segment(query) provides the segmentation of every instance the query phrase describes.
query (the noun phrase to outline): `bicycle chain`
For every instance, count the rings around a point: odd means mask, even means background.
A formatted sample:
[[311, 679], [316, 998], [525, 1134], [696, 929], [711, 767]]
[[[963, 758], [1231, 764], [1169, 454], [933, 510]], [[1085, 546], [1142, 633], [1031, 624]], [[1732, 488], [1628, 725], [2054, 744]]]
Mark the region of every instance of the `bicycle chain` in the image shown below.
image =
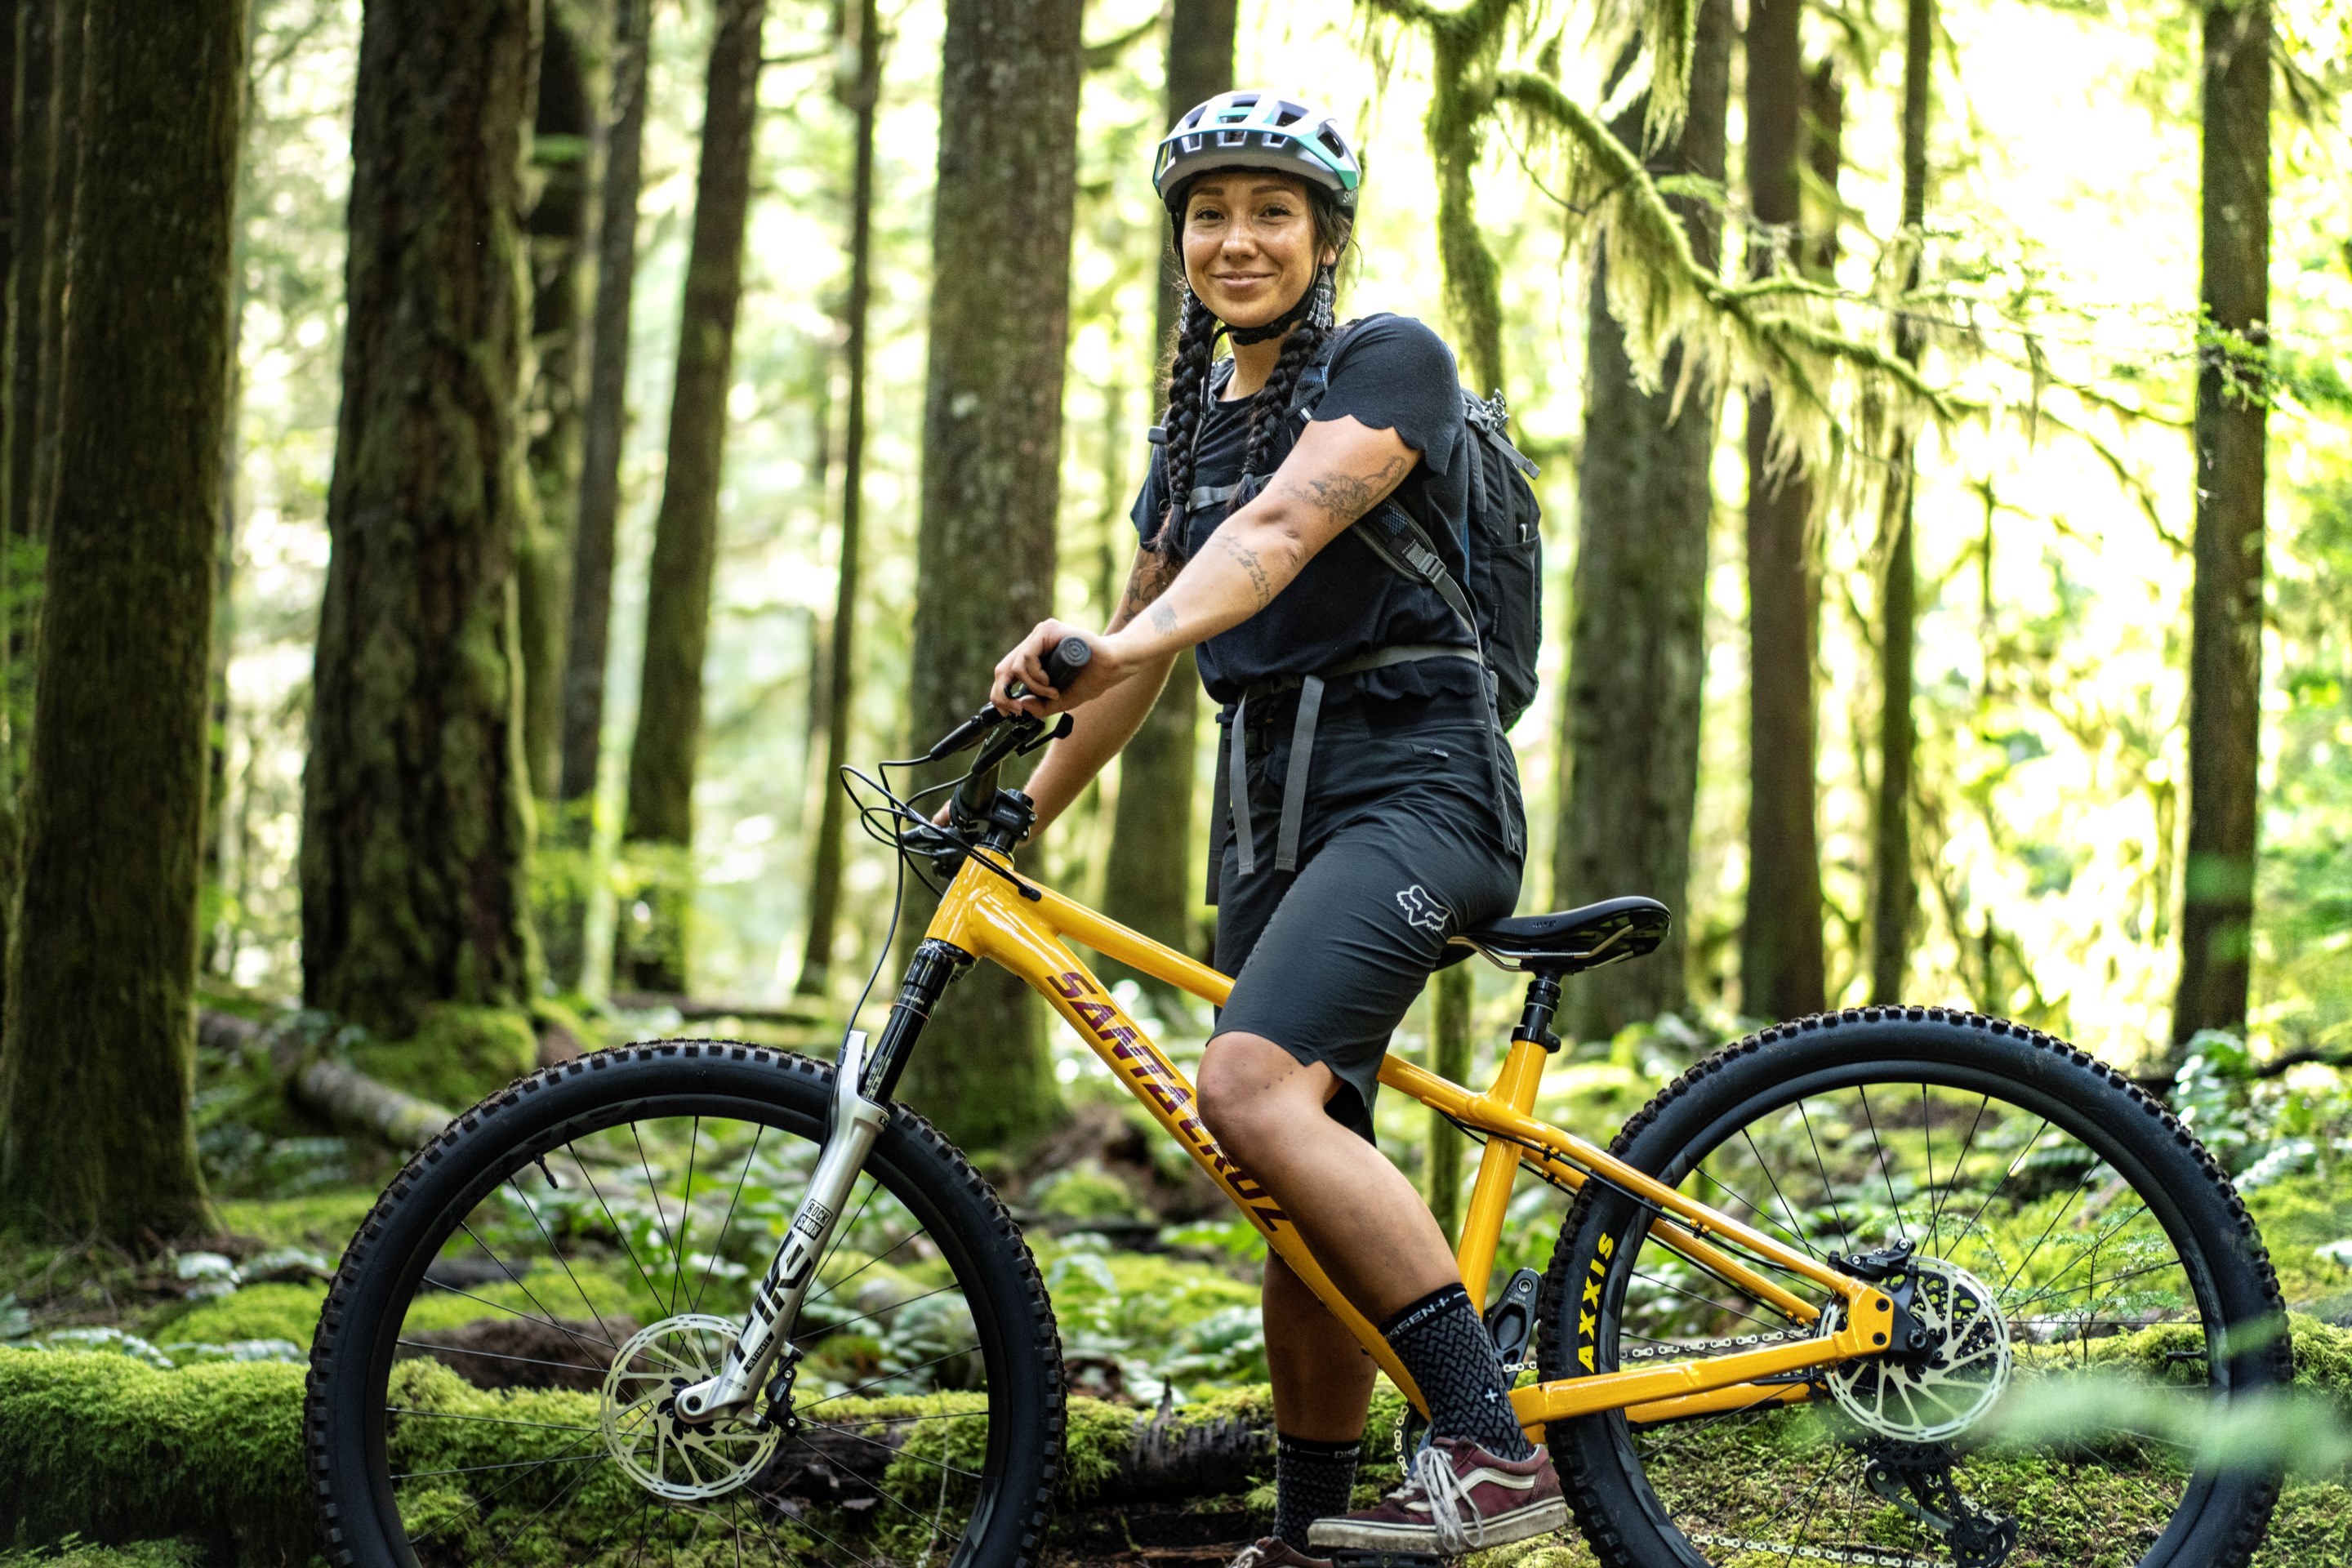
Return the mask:
[[1694, 1531], [1685, 1537], [1695, 1543], [1729, 1547], [1737, 1551], [1781, 1558], [1864, 1565], [1864, 1568], [1948, 1568], [1948, 1564], [1898, 1551], [1864, 1546], [1822, 1547], [1767, 1542], [1713, 1531]]
[[1620, 1346], [1618, 1352], [1620, 1363], [1629, 1361], [1687, 1359], [1816, 1339], [1819, 1331], [1811, 1328], [1793, 1328], [1771, 1332], [1654, 1345]]

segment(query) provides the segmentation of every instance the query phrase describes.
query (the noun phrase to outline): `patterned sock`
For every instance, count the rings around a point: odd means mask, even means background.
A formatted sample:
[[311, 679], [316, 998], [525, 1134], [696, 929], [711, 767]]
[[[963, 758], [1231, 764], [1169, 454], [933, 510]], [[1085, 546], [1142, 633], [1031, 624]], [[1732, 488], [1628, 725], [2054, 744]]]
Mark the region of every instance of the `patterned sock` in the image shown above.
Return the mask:
[[1301, 1552], [1308, 1552], [1308, 1530], [1314, 1521], [1348, 1513], [1361, 1447], [1360, 1439], [1342, 1443], [1317, 1441], [1276, 1435], [1276, 1511], [1272, 1533]]
[[1525, 1458], [1533, 1451], [1519, 1426], [1508, 1397], [1508, 1384], [1494, 1345], [1461, 1284], [1450, 1284], [1405, 1307], [1381, 1325], [1381, 1332], [1429, 1404], [1432, 1436], [1465, 1438], [1507, 1461]]

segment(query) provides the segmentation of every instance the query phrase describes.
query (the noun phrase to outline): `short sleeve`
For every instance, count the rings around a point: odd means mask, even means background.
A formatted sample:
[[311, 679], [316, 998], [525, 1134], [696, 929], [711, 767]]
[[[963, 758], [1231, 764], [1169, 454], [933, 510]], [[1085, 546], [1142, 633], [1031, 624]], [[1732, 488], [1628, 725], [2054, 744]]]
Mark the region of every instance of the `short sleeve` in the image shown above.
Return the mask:
[[1403, 443], [1420, 453], [1431, 472], [1447, 473], [1464, 426], [1459, 378], [1454, 353], [1437, 334], [1417, 319], [1379, 314], [1351, 327], [1331, 360], [1326, 389], [1314, 412], [1315, 421], [1326, 422], [1350, 416], [1368, 427], [1393, 429]]
[[1162, 448], [1155, 444], [1150, 449], [1150, 457], [1145, 479], [1136, 497], [1130, 510], [1130, 516], [1141, 542], [1148, 542], [1157, 531], [1166, 508], [1164, 474], [1160, 458]]

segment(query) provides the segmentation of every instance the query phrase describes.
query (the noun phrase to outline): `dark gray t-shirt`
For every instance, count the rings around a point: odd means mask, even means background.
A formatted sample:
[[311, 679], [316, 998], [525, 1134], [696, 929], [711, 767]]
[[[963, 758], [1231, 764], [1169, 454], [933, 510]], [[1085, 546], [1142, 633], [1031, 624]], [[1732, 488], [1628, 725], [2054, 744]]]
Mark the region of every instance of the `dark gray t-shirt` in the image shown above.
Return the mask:
[[[1316, 672], [1385, 646], [1465, 643], [1460, 626], [1435, 591], [1394, 571], [1369, 548], [1343, 533], [1324, 548], [1265, 610], [1198, 646], [1198, 666], [1210, 698], [1228, 706], [1259, 680]], [[1367, 427], [1391, 429], [1423, 458], [1386, 504], [1402, 505], [1437, 545], [1459, 581], [1465, 576], [1467, 466], [1460, 458], [1465, 430], [1455, 361], [1445, 342], [1420, 321], [1378, 314], [1349, 326], [1329, 363], [1328, 386], [1313, 413], [1319, 423], [1351, 416]], [[1335, 681], [1331, 696], [1351, 688], [1372, 699], [1482, 695], [1477, 669], [1465, 660], [1437, 659], [1398, 665]], [[1240, 479], [1253, 400], [1214, 402], [1200, 433], [1194, 486], [1224, 487]], [[1130, 513], [1142, 539], [1157, 533], [1167, 501], [1162, 452], [1155, 447], [1150, 470]], [[1228, 511], [1212, 505], [1177, 521], [1179, 553], [1188, 560], [1203, 547]], [[1375, 513], [1350, 527], [1379, 526]], [[1276, 467], [1291, 443], [1276, 442]]]

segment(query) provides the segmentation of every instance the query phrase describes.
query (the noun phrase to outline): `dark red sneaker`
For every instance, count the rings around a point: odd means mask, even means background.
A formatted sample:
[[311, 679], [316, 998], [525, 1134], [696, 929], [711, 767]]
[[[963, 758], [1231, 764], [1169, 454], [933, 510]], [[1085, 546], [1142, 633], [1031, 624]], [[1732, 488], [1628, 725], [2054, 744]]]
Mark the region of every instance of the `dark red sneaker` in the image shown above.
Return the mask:
[[1526, 1460], [1506, 1461], [1462, 1438], [1440, 1438], [1416, 1454], [1403, 1483], [1375, 1508], [1315, 1522], [1309, 1531], [1313, 1548], [1448, 1556], [1502, 1545], [1562, 1528], [1569, 1515], [1555, 1468], [1541, 1445]]
[[1277, 1537], [1266, 1537], [1243, 1548], [1233, 1562], [1231, 1568], [1333, 1568], [1329, 1559], [1307, 1556]]

